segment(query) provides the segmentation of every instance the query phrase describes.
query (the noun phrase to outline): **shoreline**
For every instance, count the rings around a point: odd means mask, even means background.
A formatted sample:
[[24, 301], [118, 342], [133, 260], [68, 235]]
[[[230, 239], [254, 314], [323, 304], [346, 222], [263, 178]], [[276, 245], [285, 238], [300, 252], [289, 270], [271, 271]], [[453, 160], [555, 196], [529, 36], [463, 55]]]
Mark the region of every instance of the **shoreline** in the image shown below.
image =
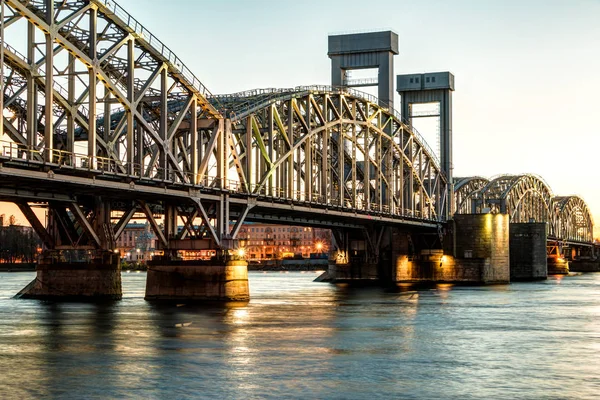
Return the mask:
[[0, 263], [0, 272], [35, 272], [36, 270], [36, 263]]

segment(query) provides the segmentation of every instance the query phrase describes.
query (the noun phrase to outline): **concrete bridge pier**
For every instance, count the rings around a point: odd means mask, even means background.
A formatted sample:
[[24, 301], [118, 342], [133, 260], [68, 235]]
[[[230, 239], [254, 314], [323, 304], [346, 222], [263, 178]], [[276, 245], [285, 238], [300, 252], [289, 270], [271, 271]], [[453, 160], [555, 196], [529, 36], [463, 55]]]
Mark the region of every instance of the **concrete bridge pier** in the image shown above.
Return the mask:
[[27, 202], [21, 201], [16, 203], [43, 242], [44, 250], [38, 264], [36, 278], [15, 297], [62, 300], [90, 300], [99, 301], [120, 299], [122, 295], [120, 259], [119, 254], [114, 252], [114, 233], [111, 223], [111, 213], [110, 202], [99, 196], [83, 197], [77, 202], [48, 202], [48, 227], [44, 226]]
[[379, 256], [378, 247], [375, 247], [371, 241], [375, 233], [372, 229], [370, 233], [366, 230], [362, 231], [358, 230], [337, 230], [332, 230], [336, 248], [330, 256], [328, 272], [325, 280], [333, 282], [355, 282], [372, 283], [376, 282], [380, 279]]
[[45, 251], [36, 269], [36, 278], [14, 297], [26, 299], [90, 301], [119, 300], [122, 296], [121, 271], [119, 261], [119, 255], [109, 251], [95, 251], [93, 258], [84, 262], [75, 262], [69, 261], [70, 256], [55, 250]]
[[547, 257], [548, 275], [565, 275], [569, 273], [569, 261], [563, 257], [559, 255], [554, 254]]
[[548, 272], [546, 223], [510, 223], [510, 277], [511, 281], [517, 281], [540, 280], [547, 279]]
[[387, 227], [380, 227], [362, 231], [334, 231], [334, 237], [337, 247], [331, 258], [328, 272], [331, 282], [376, 282], [387, 285], [426, 283], [443, 283], [492, 284], [510, 282], [509, 217], [505, 214], [459, 214], [439, 231], [428, 231], [422, 228], [402, 229]]
[[195, 260], [187, 261], [166, 257], [162, 257], [148, 263], [145, 300], [174, 301], [249, 301], [249, 293], [247, 262], [229, 257], [216, 257], [211, 260]]
[[392, 279], [397, 284], [428, 283], [498, 284], [510, 282], [508, 215], [502, 214], [465, 214], [454, 216], [453, 220], [446, 224], [439, 243], [422, 234], [394, 231], [392, 242]]
[[[234, 227], [230, 232], [228, 220], [229, 209], [227, 199], [222, 198], [212, 203], [202, 202], [198, 199], [193, 203], [183, 204], [176, 204], [172, 202], [163, 202], [162, 207], [164, 211], [164, 223], [161, 228], [147, 204], [141, 204], [146, 216], [158, 238], [157, 249], [163, 251], [164, 255], [156, 257], [148, 263], [145, 299], [156, 301], [249, 301], [247, 262], [235, 253], [239, 242], [234, 239], [249, 208], [246, 208], [244, 215], [238, 219]], [[183, 260], [176, 255], [181, 251], [198, 251], [209, 250], [214, 251], [216, 255], [210, 259]], [[209, 235], [199, 235], [194, 228], [194, 220], [198, 215], [202, 215], [203, 226]], [[178, 229], [178, 222], [182, 218], [184, 222], [184, 229]], [[218, 220], [216, 227], [209, 223], [210, 219]]]
[[600, 246], [594, 245], [582, 245], [580, 246], [573, 246], [570, 253], [569, 270], [575, 272], [600, 272]]

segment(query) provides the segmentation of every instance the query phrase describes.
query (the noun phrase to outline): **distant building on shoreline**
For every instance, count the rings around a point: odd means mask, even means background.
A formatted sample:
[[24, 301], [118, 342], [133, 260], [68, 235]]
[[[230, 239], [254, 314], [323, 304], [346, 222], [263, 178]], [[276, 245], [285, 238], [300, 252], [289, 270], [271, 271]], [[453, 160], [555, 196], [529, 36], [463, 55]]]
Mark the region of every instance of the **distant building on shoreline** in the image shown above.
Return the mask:
[[[245, 249], [246, 259], [251, 260], [264, 260], [297, 257], [309, 258], [313, 254], [327, 254], [331, 246], [331, 230], [318, 228], [257, 223], [247, 223], [242, 226], [238, 235], [240, 246]], [[117, 248], [122, 261], [132, 263], [144, 263], [162, 251], [156, 250], [156, 236], [148, 223], [134, 223], [128, 224], [116, 242]], [[202, 251], [181, 251], [180, 256], [185, 259], [209, 258], [215, 254], [214, 250], [204, 250]]]
[[247, 259], [252, 260], [258, 260], [279, 259], [289, 257], [300, 257], [309, 258], [311, 254], [318, 253], [327, 253], [331, 246], [331, 232], [327, 229], [309, 227], [291, 226], [257, 223], [246, 223], [240, 230], [238, 237], [240, 244], [245, 250]]

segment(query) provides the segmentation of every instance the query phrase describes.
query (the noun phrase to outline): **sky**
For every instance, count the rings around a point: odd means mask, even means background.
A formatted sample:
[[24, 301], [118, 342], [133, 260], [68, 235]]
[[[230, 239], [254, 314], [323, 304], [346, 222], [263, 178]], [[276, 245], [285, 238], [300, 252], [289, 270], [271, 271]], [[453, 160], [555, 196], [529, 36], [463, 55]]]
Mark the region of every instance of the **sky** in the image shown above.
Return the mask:
[[395, 74], [450, 71], [456, 76], [453, 96], [453, 142], [454, 176], [532, 173], [542, 176], [556, 195], [579, 194], [586, 202], [600, 225], [600, 140], [597, 115], [600, 108], [600, 0], [497, 0], [428, 0], [328, 1], [244, 0], [118, 0], [119, 4], [176, 53], [212, 93], [227, 93], [256, 88], [279, 87], [330, 83], [330, 61], [326, 54], [328, 34], [361, 30], [394, 30], [399, 36], [400, 54], [395, 57]]

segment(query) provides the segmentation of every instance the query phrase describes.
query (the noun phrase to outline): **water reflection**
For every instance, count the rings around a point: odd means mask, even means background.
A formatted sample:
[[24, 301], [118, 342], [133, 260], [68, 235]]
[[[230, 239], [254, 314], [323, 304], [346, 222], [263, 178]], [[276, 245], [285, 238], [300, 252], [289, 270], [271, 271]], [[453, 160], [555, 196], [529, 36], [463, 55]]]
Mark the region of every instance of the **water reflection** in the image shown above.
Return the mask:
[[[366, 398], [512, 398], [516, 397], [545, 398], [550, 393], [557, 398], [593, 398], [598, 390], [600, 319], [600, 274], [563, 279], [560, 285], [555, 281], [488, 287], [470, 287], [446, 285], [392, 290], [373, 287], [338, 286], [312, 283], [312, 274], [256, 274], [250, 276], [252, 299], [249, 303], [200, 305], [181, 304], [161, 305], [143, 301], [143, 275], [124, 273], [125, 300], [111, 304], [46, 303], [28, 300], [11, 300], [3, 286], [0, 291], [0, 398]], [[15, 281], [9, 287], [22, 285]]]

